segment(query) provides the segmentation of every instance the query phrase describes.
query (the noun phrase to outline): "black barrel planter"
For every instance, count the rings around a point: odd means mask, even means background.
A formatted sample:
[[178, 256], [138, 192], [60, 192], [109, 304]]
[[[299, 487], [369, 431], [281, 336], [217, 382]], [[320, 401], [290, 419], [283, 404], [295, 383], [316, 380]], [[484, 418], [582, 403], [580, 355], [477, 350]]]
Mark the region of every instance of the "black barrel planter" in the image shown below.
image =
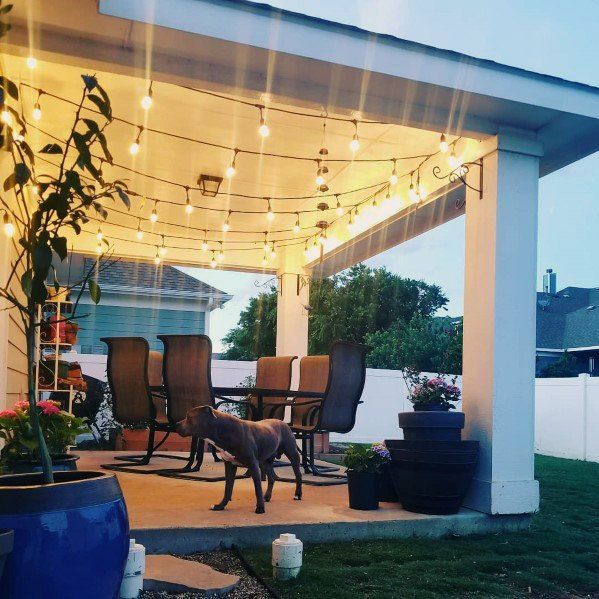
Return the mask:
[[54, 484], [42, 484], [41, 473], [0, 476], [0, 528], [14, 529], [14, 547], [8, 558], [0, 583], [0, 598], [29, 599], [37, 597], [54, 597], [62, 599], [105, 599], [118, 597], [129, 547], [129, 529], [127, 513], [121, 489], [114, 474], [90, 471], [55, 472]]
[[349, 470], [347, 472], [348, 485], [349, 503], [350, 508], [357, 510], [375, 510], [379, 508], [378, 489], [377, 484], [378, 476], [376, 473], [364, 472], [356, 472]]
[[461, 438], [461, 431], [464, 426], [465, 416], [463, 412], [454, 412], [434, 410], [421, 410], [410, 412], [403, 412], [398, 414], [399, 426], [403, 429], [404, 439], [409, 440], [420, 440], [459, 441]]
[[[79, 455], [69, 454], [62, 454], [60, 455], [52, 456], [52, 468], [54, 472], [77, 470], [77, 462], [79, 459]], [[20, 474], [41, 472], [42, 470], [41, 462], [20, 460], [9, 460], [7, 464], [8, 470], [13, 474]]]
[[2, 578], [3, 572], [6, 560], [8, 556], [12, 551], [13, 548], [14, 534], [13, 530], [0, 529], [0, 581]]
[[452, 514], [457, 512], [461, 506], [470, 485], [477, 463], [479, 447], [478, 441], [410, 441], [386, 441], [391, 457], [391, 473], [393, 482], [404, 509], [414, 512], [432, 514]]

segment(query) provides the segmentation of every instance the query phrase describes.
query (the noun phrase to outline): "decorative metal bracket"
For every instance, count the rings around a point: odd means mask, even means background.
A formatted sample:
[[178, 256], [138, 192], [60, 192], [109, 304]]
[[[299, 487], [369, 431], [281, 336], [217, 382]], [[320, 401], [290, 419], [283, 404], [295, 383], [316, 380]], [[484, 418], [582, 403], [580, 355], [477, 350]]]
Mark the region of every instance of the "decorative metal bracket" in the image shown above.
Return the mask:
[[[481, 158], [480, 160], [471, 162], [464, 163], [451, 171], [443, 175], [440, 166], [435, 166], [432, 171], [434, 176], [439, 180], [447, 179], [451, 183], [457, 180], [459, 180], [468, 188], [479, 193], [479, 199], [482, 199], [483, 195], [483, 159]], [[479, 167], [479, 187], [477, 188], [471, 185], [467, 182], [466, 177], [473, 166]], [[461, 208], [465, 204], [465, 200], [459, 200], [457, 203], [456, 208]]]
[[297, 277], [296, 282], [296, 292], [297, 296], [299, 296], [301, 291], [304, 287], [308, 286], [311, 280], [311, 277], [305, 275], [297, 274], [296, 277]]
[[310, 276], [292, 273], [283, 273], [283, 274], [273, 277], [264, 282], [254, 281], [254, 285], [259, 288], [268, 286], [276, 283], [278, 289], [278, 293], [281, 297], [283, 294], [283, 282], [285, 274], [291, 275], [296, 277], [296, 295], [300, 295], [301, 290], [308, 285], [309, 285], [312, 279]]

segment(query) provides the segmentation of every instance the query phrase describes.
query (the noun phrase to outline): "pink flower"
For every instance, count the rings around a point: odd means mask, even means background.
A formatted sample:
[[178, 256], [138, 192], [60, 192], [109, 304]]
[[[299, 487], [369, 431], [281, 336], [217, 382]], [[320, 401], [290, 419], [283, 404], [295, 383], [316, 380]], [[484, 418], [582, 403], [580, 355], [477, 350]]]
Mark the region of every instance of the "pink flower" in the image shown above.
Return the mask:
[[16, 410], [23, 411], [27, 411], [29, 408], [29, 402], [25, 400], [20, 400], [14, 404], [14, 409]]
[[43, 414], [48, 415], [54, 415], [60, 413], [60, 404], [57, 402], [49, 400], [42, 400], [37, 403], [38, 407], [42, 409]]
[[1, 411], [0, 412], [0, 418], [10, 418], [15, 419], [13, 418], [18, 418], [16, 411], [12, 410], [3, 410]]

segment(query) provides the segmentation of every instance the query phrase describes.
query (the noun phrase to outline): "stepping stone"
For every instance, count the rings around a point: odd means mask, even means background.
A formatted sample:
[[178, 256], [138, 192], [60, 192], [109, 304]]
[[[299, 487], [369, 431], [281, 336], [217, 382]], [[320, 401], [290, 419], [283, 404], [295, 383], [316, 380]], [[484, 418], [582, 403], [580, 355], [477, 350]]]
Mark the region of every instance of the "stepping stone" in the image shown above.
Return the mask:
[[239, 582], [239, 576], [221, 573], [206, 565], [198, 562], [182, 559], [169, 555], [147, 555], [146, 560], [146, 567], [143, 586], [143, 590], [175, 592], [174, 593], [197, 591], [201, 591], [210, 596], [219, 596], [232, 590]]

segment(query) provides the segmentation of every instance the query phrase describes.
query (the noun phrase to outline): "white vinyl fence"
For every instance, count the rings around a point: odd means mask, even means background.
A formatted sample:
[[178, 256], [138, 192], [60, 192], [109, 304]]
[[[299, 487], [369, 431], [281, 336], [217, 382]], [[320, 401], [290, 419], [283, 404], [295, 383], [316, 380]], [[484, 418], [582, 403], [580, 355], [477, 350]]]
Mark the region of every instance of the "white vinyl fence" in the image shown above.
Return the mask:
[[[592, 378], [585, 374], [575, 378], [536, 379], [535, 451], [542, 454], [568, 458], [599, 462], [599, 378]], [[407, 388], [400, 371], [376, 369], [367, 369], [366, 383], [354, 429], [347, 435], [331, 435], [331, 441], [358, 442], [371, 442], [379, 440], [401, 438], [402, 433], [398, 426], [397, 413], [412, 410], [407, 398]], [[247, 376], [255, 373], [255, 362], [212, 360], [212, 381], [215, 386], [239, 386]], [[71, 354], [65, 358], [80, 362], [84, 373], [102, 380], [106, 380], [106, 356]]]

